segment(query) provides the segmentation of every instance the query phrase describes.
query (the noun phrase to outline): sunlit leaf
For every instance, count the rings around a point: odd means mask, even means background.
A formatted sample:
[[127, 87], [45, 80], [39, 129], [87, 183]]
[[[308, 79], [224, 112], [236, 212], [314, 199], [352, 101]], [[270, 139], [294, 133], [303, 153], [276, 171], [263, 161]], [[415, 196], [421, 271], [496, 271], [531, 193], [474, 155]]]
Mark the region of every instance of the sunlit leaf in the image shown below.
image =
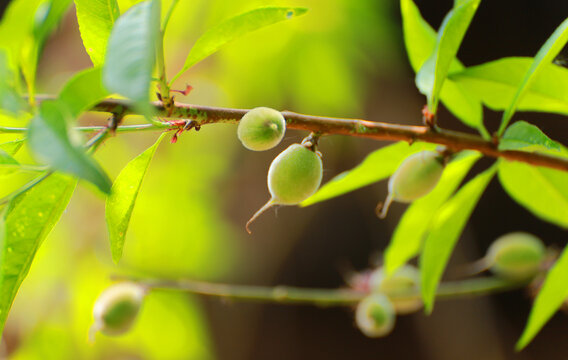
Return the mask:
[[433, 308], [437, 288], [453, 249], [482, 194], [497, 170], [497, 166], [493, 166], [477, 176], [466, 184], [451, 198], [441, 207], [433, 219], [420, 257], [421, 279], [421, 290], [426, 312], [430, 313]]
[[55, 101], [45, 101], [41, 103], [39, 112], [30, 123], [28, 133], [28, 144], [38, 161], [44, 164], [49, 165], [57, 170], [75, 175], [92, 183], [98, 187], [103, 193], [109, 193], [111, 188], [111, 181], [97, 163], [89, 156], [85, 152], [84, 148], [79, 144], [72, 142], [77, 136], [70, 136], [71, 130], [68, 125], [69, 121], [66, 120], [59, 103]]
[[539, 50], [534, 59], [530, 67], [525, 74], [521, 82], [518, 86], [514, 96], [510, 104], [505, 111], [503, 115], [501, 124], [499, 129], [499, 133], [502, 133], [505, 129], [517, 108], [519, 103], [532, 84], [534, 80], [543, 69], [552, 62], [568, 41], [568, 17], [554, 32]]
[[114, 23], [119, 15], [119, 8], [116, 0], [74, 0], [75, 2], [78, 24], [84, 46], [91, 59], [95, 67], [101, 66], [104, 62], [108, 38]]
[[553, 152], [560, 152], [562, 149], [562, 145], [556, 141], [552, 140], [536, 126], [524, 121], [518, 121], [508, 127], [499, 143], [499, 150], [515, 150], [522, 149], [527, 151], [536, 150], [549, 150]]
[[521, 337], [516, 345], [516, 349], [520, 350], [528, 345], [546, 323], [554, 314], [568, 297], [568, 283], [566, 280], [568, 277], [568, 247], [566, 247], [554, 265], [548, 273], [532, 307], [527, 324]]
[[182, 69], [173, 78], [170, 83], [172, 83], [188, 69], [200, 61], [219, 50], [222, 46], [231, 41], [246, 34], [278, 22], [290, 19], [305, 14], [308, 9], [299, 7], [262, 7], [233, 17], [211, 28], [200, 37], [193, 46], [190, 51]]
[[434, 51], [422, 66], [416, 76], [416, 84], [421, 93], [427, 96], [429, 109], [432, 113], [436, 113], [441, 89], [450, 69], [450, 65], [456, 56], [464, 36], [475, 13], [481, 0], [465, 0], [458, 3], [448, 14], [444, 20], [438, 32], [438, 37]]
[[406, 157], [421, 150], [430, 149], [434, 149], [435, 145], [424, 143], [416, 143], [409, 145], [405, 142], [400, 142], [379, 149], [368, 155], [361, 164], [350, 170], [339, 174], [324, 185], [313, 195], [300, 204], [302, 206], [307, 206], [336, 197], [374, 183], [389, 177]]
[[[422, 17], [418, 9], [412, 0], [401, 0], [401, 10], [403, 21], [404, 39], [407, 52], [411, 65], [415, 72], [418, 72], [426, 60], [430, 57], [436, 46], [436, 33], [426, 21]], [[440, 99], [449, 110], [464, 123], [469, 126], [479, 129], [483, 127], [482, 122], [483, 116], [481, 103], [478, 98], [470, 93], [468, 89], [448, 78], [445, 80], [440, 93]], [[449, 72], [464, 70], [464, 67], [455, 57], [450, 64]]]
[[110, 92], [116, 93], [134, 100], [141, 111], [148, 116], [151, 110], [149, 99], [150, 84], [155, 60], [155, 40], [159, 35], [160, 9], [160, 0], [148, 0], [135, 5], [117, 19], [109, 37], [103, 73], [103, 83]]
[[0, 331], [2, 330], [12, 303], [21, 284], [28, 272], [36, 252], [42, 242], [57, 222], [67, 205], [77, 182], [70, 178], [55, 174], [49, 177], [31, 189], [15, 198], [8, 206], [3, 215], [0, 225], [1, 252], [0, 271]]
[[479, 153], [467, 151], [461, 153], [447, 165], [438, 184], [432, 192], [425, 196], [413, 202], [408, 208], [400, 219], [389, 244], [385, 251], [384, 260], [386, 269], [388, 273], [394, 273], [397, 269], [419, 253], [421, 247], [430, 225], [431, 221], [435, 216], [440, 208], [444, 203], [455, 191], [461, 183], [473, 165], [480, 157]]
[[156, 142], [156, 143], [128, 163], [120, 173], [113, 184], [111, 192], [106, 201], [106, 220], [109, 231], [109, 235], [111, 247], [112, 257], [115, 263], [118, 263], [122, 255], [126, 233], [139, 191], [147, 169], [156, 150], [164, 135], [162, 135]]
[[568, 173], [562, 171], [541, 167], [534, 166], [519, 162], [507, 161], [500, 161], [499, 166], [499, 178], [503, 187], [512, 198], [536, 216], [542, 219], [553, 223], [564, 228], [568, 228]]
[[108, 95], [108, 91], [102, 86], [102, 78], [101, 80], [102, 70], [99, 68], [91, 68], [78, 73], [68, 82], [59, 94], [59, 102], [65, 106], [71, 119], [73, 120], [83, 111], [98, 103], [102, 99]]
[[[448, 78], [457, 82], [470, 91], [490, 108], [494, 110], [505, 110], [511, 103], [518, 87], [533, 62], [533, 58], [519, 57], [509, 57], [470, 67], [450, 74]], [[517, 105], [517, 110], [549, 112], [564, 114], [568, 114], [568, 69], [554, 64], [546, 64], [527, 87], [523, 96]]]
[[0, 176], [4, 176], [12, 173], [18, 170], [18, 168], [20, 165], [18, 161], [16, 160], [9, 154], [5, 151], [0, 148]]
[[0, 48], [0, 111], [5, 111], [11, 114], [16, 114], [21, 110], [23, 110], [25, 103], [17, 90], [17, 81], [15, 72], [10, 68], [7, 50]]
[[19, 140], [15, 140], [3, 143], [0, 143], [0, 148], [10, 155], [13, 156], [17, 153], [26, 140], [24, 139], [17, 139]]
[[31, 36], [23, 40], [21, 51], [21, 69], [28, 86], [28, 95], [33, 98], [35, 87], [36, 74], [38, 61], [46, 40], [59, 23], [65, 12], [69, 6], [72, 0], [48, 0], [50, 1], [41, 2], [35, 11]]

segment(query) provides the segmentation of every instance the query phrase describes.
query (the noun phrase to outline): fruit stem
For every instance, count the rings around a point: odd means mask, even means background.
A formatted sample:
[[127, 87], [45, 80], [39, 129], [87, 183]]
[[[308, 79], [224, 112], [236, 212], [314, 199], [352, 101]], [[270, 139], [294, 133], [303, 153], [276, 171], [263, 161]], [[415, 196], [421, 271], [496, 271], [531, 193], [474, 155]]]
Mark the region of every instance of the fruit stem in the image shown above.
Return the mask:
[[249, 227], [260, 215], [270, 208], [276, 204], [275, 200], [271, 198], [268, 202], [259, 209], [247, 222], [245, 226], [246, 230], [249, 234], [253, 234]]
[[386, 218], [388, 211], [388, 210], [394, 199], [390, 191], [384, 203], [383, 202], [379, 202], [375, 210], [376, 215], [381, 219], [382, 219]]

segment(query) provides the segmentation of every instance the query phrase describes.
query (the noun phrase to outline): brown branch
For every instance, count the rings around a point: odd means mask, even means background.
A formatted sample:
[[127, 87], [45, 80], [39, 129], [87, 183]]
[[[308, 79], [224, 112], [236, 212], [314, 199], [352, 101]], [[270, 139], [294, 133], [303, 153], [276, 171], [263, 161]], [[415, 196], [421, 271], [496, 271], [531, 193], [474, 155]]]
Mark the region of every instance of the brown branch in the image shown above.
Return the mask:
[[[454, 151], [467, 150], [475, 150], [489, 157], [517, 161], [564, 171], [568, 171], [568, 160], [563, 158], [543, 154], [511, 150], [499, 150], [495, 143], [471, 134], [446, 130], [439, 130], [435, 131], [425, 126], [416, 126], [402, 125], [356, 119], [348, 119], [307, 115], [286, 111], [282, 112], [287, 122], [287, 128], [303, 130], [318, 133], [322, 135], [341, 135], [374, 139], [379, 140], [404, 141], [412, 142], [421, 141], [443, 145]], [[169, 115], [160, 102], [154, 103], [158, 117], [164, 117], [193, 120], [200, 125], [215, 123], [237, 123], [248, 110], [204, 106], [176, 103]], [[130, 102], [124, 100], [110, 99], [102, 102], [94, 107], [92, 111], [101, 111], [113, 113], [123, 111], [127, 114], [135, 114]]]

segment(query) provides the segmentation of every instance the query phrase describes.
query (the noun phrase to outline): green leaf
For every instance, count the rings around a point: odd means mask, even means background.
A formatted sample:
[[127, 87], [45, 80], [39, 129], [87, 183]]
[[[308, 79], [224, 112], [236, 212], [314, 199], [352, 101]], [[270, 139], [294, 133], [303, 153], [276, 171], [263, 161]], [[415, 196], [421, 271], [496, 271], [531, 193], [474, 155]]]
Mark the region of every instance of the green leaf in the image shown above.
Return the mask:
[[8, 112], [10, 114], [15, 114], [24, 109], [25, 103], [17, 90], [17, 84], [15, 72], [10, 68], [9, 63], [8, 54], [6, 50], [0, 48], [0, 110]]
[[97, 67], [103, 65], [105, 56], [108, 39], [115, 21], [120, 15], [117, 0], [74, 0], [76, 8], [77, 19], [82, 40], [85, 48], [94, 66]]
[[512, 198], [536, 216], [564, 228], [568, 228], [568, 173], [562, 171], [530, 165], [518, 162], [508, 161], [499, 161], [499, 178], [503, 187]]
[[373, 152], [366, 157], [361, 164], [350, 170], [342, 173], [336, 176], [323, 186], [313, 195], [299, 205], [303, 207], [336, 197], [382, 180], [390, 176], [407, 156], [425, 149], [434, 149], [435, 145], [424, 143], [416, 143], [409, 145], [405, 142], [398, 142], [398, 143], [386, 146]]
[[153, 156], [164, 135], [164, 134], [157, 139], [156, 143], [128, 163], [118, 176], [113, 184], [111, 194], [107, 197], [106, 204], [106, 220], [109, 231], [110, 242], [113, 261], [117, 264], [122, 255], [126, 234], [130, 220], [140, 188], [148, 167]]
[[444, 20], [438, 32], [438, 37], [434, 51], [422, 66], [416, 76], [416, 84], [421, 93], [427, 96], [429, 109], [432, 113], [436, 113], [440, 94], [443, 84], [449, 72], [451, 63], [455, 59], [463, 38], [476, 11], [481, 0], [465, 0], [458, 3], [448, 14]]
[[436, 45], [436, 32], [422, 17], [418, 8], [412, 0], [401, 0], [400, 3], [403, 22], [403, 29], [405, 45], [411, 66], [415, 72], [418, 72], [424, 63], [431, 55]]
[[532, 307], [527, 324], [519, 340], [516, 345], [516, 349], [520, 350], [528, 345], [546, 323], [554, 314], [568, 297], [568, 283], [566, 280], [568, 277], [568, 247], [565, 247], [561, 255], [548, 273]]
[[96, 104], [107, 96], [108, 92], [102, 85], [102, 70], [99, 68], [91, 68], [78, 73], [69, 81], [67, 83], [59, 95], [59, 102], [65, 106], [68, 111], [70, 118], [74, 120], [77, 117], [85, 110]]
[[202, 35], [196, 42], [191, 49], [182, 69], [176, 74], [170, 82], [171, 84], [192, 66], [217, 51], [224, 45], [237, 38], [264, 27], [305, 14], [308, 9], [300, 7], [265, 7], [258, 8], [231, 18], [211, 28]]
[[424, 239], [429, 229], [430, 223], [437, 213], [439, 209], [455, 191], [461, 183], [473, 165], [480, 157], [479, 153], [469, 151], [465, 151], [460, 153], [447, 165], [439, 182], [435, 189], [427, 195], [413, 202], [408, 208], [398, 223], [384, 256], [385, 268], [389, 274], [394, 273], [397, 269], [419, 253]]
[[518, 121], [508, 127], [499, 143], [499, 150], [517, 150], [521, 149], [528, 151], [548, 150], [554, 152], [560, 152], [563, 148], [561, 144], [551, 139], [536, 126], [524, 121]]
[[36, 252], [44, 239], [58, 221], [69, 201], [74, 190], [76, 183], [73, 179], [54, 174], [40, 183], [11, 201], [2, 217], [0, 224], [1, 253], [0, 258], [0, 333], [3, 328], [12, 303], [21, 284], [28, 272]]
[[[406, 48], [411, 65], [414, 71], [418, 72], [426, 60], [430, 57], [436, 46], [436, 33], [432, 28], [422, 17], [418, 9], [412, 0], [401, 0], [401, 10], [403, 21], [404, 39]], [[468, 89], [450, 79], [446, 79], [442, 87], [440, 94], [440, 99], [449, 110], [451, 112], [466, 125], [483, 131], [483, 119], [482, 106], [480, 101], [477, 97], [472, 95]], [[451, 62], [449, 71], [460, 71], [465, 68], [455, 57]]]
[[13, 156], [17, 153], [26, 140], [24, 139], [17, 139], [19, 140], [15, 140], [3, 143], [0, 143], [0, 148], [10, 155]]
[[125, 96], [135, 101], [137, 108], [147, 116], [151, 115], [151, 107], [149, 103], [149, 95], [152, 73], [155, 61], [155, 43], [160, 31], [160, 0], [148, 0], [132, 6], [128, 11], [118, 18], [110, 34], [103, 71], [103, 83], [109, 91]]
[[550, 64], [566, 44], [568, 41], [568, 17], [554, 32], [539, 50], [535, 57], [531, 66], [524, 76], [522, 81], [519, 85], [513, 98], [513, 99], [503, 115], [501, 124], [498, 133], [502, 134], [512, 117], [518, 105], [536, 77], [543, 69], [546, 65]]
[[0, 176], [3, 176], [8, 175], [17, 171], [20, 166], [19, 162], [16, 160], [9, 154], [5, 151], [1, 149], [0, 150]]
[[431, 313], [434, 303], [436, 291], [444, 270], [456, 243], [482, 194], [497, 170], [497, 166], [493, 166], [477, 176], [465, 185], [450, 199], [441, 207], [432, 221], [428, 236], [426, 237], [420, 258], [421, 278], [421, 290], [426, 312]]
[[85, 152], [84, 148], [79, 144], [73, 143], [72, 140], [77, 138], [77, 134], [73, 134], [68, 126], [69, 122], [65, 119], [64, 112], [61, 105], [55, 101], [45, 101], [40, 104], [39, 114], [34, 117], [29, 126], [28, 135], [28, 144], [38, 161], [44, 164], [49, 165], [57, 170], [75, 175], [88, 181], [94, 184], [104, 193], [109, 193], [111, 188], [111, 181], [97, 163], [89, 156]]
[[69, 6], [72, 0], [52, 0], [41, 2], [35, 11], [32, 33], [30, 37], [24, 39], [21, 54], [21, 69], [28, 86], [28, 90], [30, 98], [32, 100], [35, 92], [35, 83], [38, 60], [44, 45], [48, 37], [58, 24]]
[[[493, 110], [505, 110], [511, 103], [518, 87], [533, 62], [533, 58], [519, 57], [509, 57], [500, 59], [461, 70], [450, 74], [448, 78], [460, 84]], [[568, 114], [568, 69], [554, 64], [545, 64], [526, 89], [525, 93], [517, 105], [517, 110], [548, 112], [563, 114]]]

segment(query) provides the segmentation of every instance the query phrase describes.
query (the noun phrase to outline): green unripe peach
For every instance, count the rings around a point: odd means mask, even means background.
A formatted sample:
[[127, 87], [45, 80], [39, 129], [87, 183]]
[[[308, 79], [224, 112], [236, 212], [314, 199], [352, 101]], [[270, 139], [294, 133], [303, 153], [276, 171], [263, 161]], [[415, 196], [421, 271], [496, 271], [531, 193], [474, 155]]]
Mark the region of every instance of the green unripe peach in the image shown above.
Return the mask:
[[317, 191], [322, 179], [323, 167], [321, 158], [313, 151], [299, 144], [292, 144], [275, 158], [271, 164], [269, 169], [267, 181], [272, 200], [278, 204], [287, 205], [294, 205], [299, 203], [306, 199]]
[[442, 159], [438, 153], [433, 151], [421, 151], [406, 158], [389, 180], [389, 193], [393, 194], [394, 201], [403, 202], [411, 202], [429, 193], [437, 184], [442, 174], [444, 167]]
[[362, 333], [369, 337], [382, 337], [388, 335], [394, 328], [396, 318], [394, 306], [386, 295], [378, 293], [373, 293], [359, 302], [356, 309], [355, 319], [358, 327]]
[[265, 107], [258, 107], [249, 111], [243, 116], [238, 125], [237, 134], [240, 141], [246, 148], [255, 151], [261, 151], [270, 149], [278, 145], [284, 136], [286, 128], [286, 123], [284, 117], [279, 111]]
[[540, 239], [531, 234], [523, 232], [515, 232], [501, 236], [492, 243], [488, 250], [485, 260], [491, 271], [500, 276], [511, 279], [518, 280], [527, 279], [535, 276], [539, 271], [542, 263], [545, 259], [546, 253], [546, 248]]
[[303, 201], [316, 192], [320, 185], [322, 179], [323, 169], [322, 161], [320, 155], [303, 145], [297, 144], [292, 144], [275, 158], [271, 164], [268, 173], [267, 181], [271, 199], [259, 210], [255, 213], [251, 219], [247, 222], [246, 229], [250, 233], [249, 226], [258, 216], [269, 208], [275, 205], [295, 205]]
[[404, 203], [408, 203], [424, 196], [434, 189], [440, 179], [444, 169], [444, 159], [438, 152], [426, 150], [411, 155], [404, 160], [395, 172], [389, 179], [388, 188], [389, 193], [384, 205], [380, 209], [379, 217], [384, 218], [392, 201], [396, 201]]
[[400, 298], [407, 293], [419, 294], [420, 282], [420, 274], [416, 267], [409, 265], [403, 265], [392, 274], [387, 276], [385, 269], [381, 267], [372, 272], [369, 279], [369, 287], [372, 292], [378, 292], [387, 295], [393, 304], [397, 313], [402, 314], [406, 314], [414, 312], [418, 310], [422, 307], [422, 302], [419, 297], [406, 299]]
[[113, 285], [105, 290], [99, 297], [94, 305], [93, 312], [94, 322], [91, 331], [91, 338], [93, 338], [95, 333], [99, 331], [107, 335], [120, 335], [129, 331], [133, 325], [137, 317], [146, 293], [146, 289], [137, 284], [125, 282]]

